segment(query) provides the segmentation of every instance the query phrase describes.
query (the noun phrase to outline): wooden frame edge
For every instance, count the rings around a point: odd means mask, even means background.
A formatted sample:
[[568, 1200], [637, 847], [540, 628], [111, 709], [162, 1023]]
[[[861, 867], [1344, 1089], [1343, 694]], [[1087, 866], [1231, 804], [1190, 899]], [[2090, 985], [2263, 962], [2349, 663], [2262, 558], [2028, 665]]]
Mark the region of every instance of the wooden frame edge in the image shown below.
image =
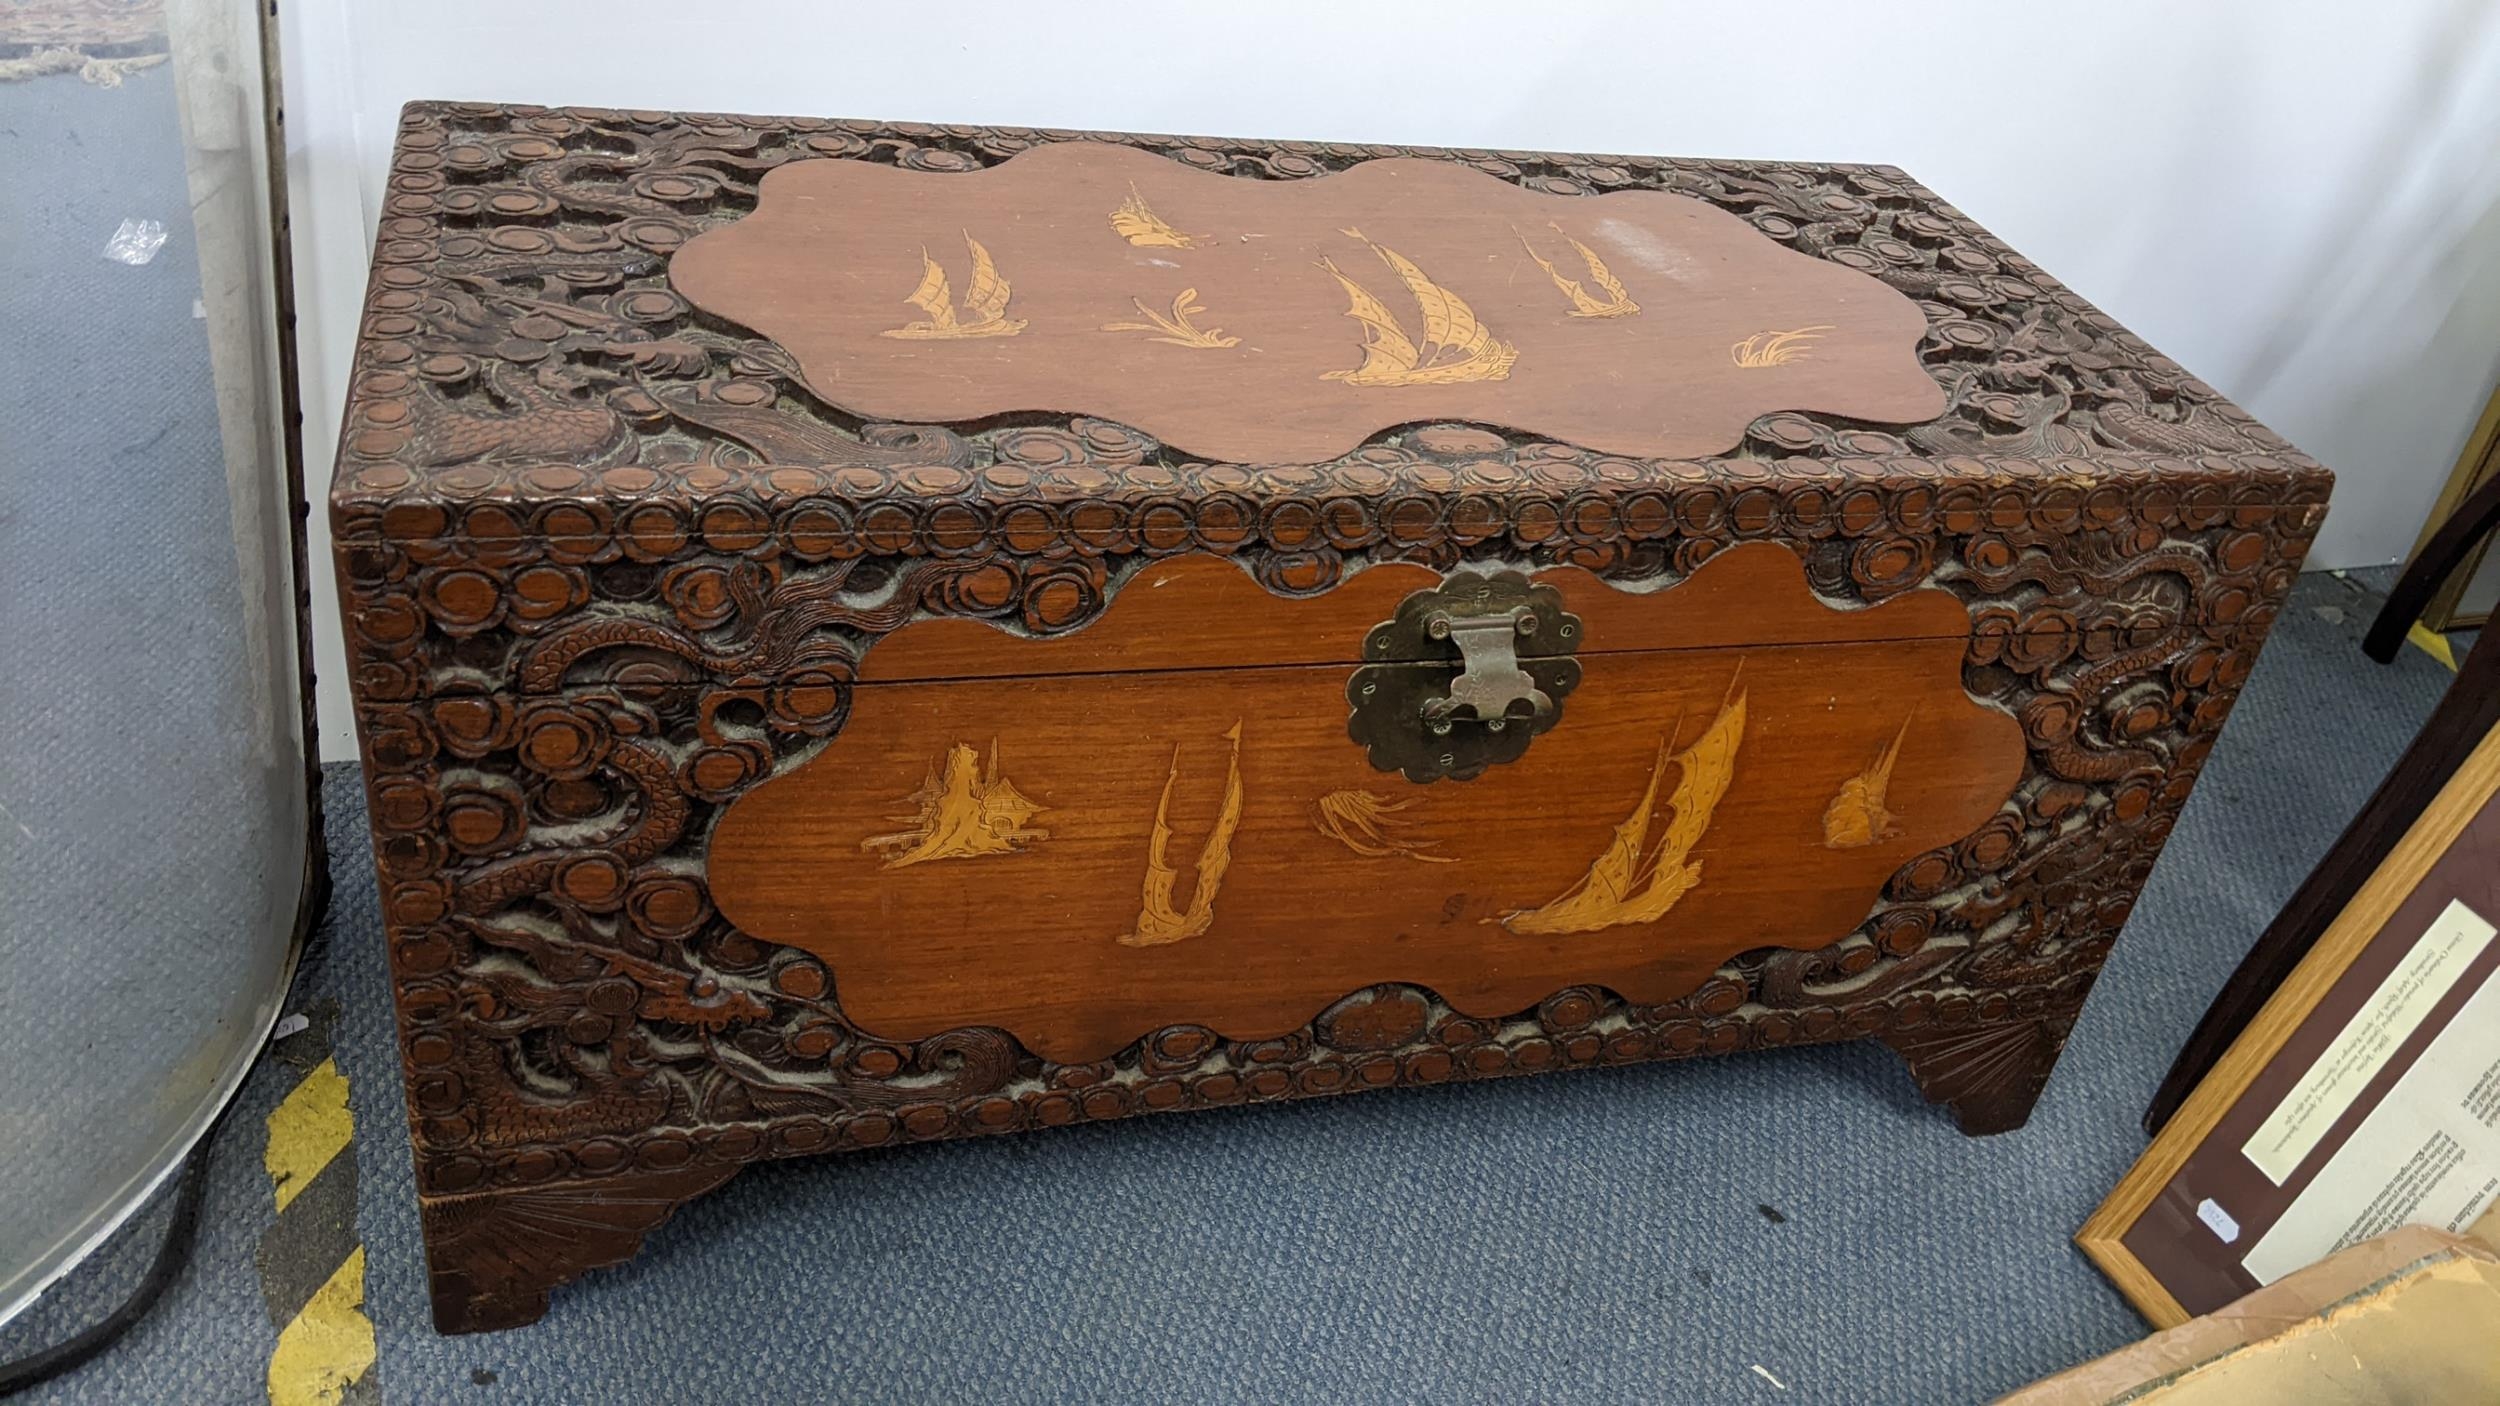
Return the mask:
[[2157, 1329], [2174, 1327], [2191, 1317], [2123, 1244], [2123, 1238], [2346, 969], [2382, 929], [2417, 883], [2500, 788], [2500, 726], [2486, 733], [2358, 891], [2080, 1229], [2073, 1241]]
[[2074, 1237], [2073, 1242], [2118, 1289], [2123, 1297], [2158, 1331], [2185, 1324], [2192, 1317], [2125, 1246], [2120, 1238], [2140, 1208], [2120, 1224], [2111, 1224], [2097, 1231], [2112, 1208], [2107, 1201]]
[[[2466, 442], [2407, 559], [2417, 558], [2439, 527], [2476, 488], [2500, 474], [2500, 386], [2496, 388]], [[2422, 613], [2421, 624], [2436, 632], [2488, 627], [2489, 615], [2469, 618], [2460, 614], [2460, 600], [2492, 548], [2487, 542], [2472, 549], [2429, 600]]]

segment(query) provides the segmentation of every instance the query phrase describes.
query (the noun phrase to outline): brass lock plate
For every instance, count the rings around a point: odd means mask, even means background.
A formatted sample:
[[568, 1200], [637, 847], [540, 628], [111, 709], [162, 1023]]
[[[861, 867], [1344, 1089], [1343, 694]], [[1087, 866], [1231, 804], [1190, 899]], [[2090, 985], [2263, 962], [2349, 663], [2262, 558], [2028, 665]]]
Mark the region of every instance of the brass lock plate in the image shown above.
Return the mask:
[[1372, 766], [1420, 783], [1441, 779], [1466, 780], [1522, 755], [1532, 740], [1559, 722], [1564, 699], [1579, 682], [1580, 619], [1564, 610], [1560, 593], [1513, 570], [1490, 574], [1461, 574], [1405, 598], [1392, 618], [1374, 627], [1365, 638], [1362, 663], [1347, 683], [1348, 734], [1366, 749]]

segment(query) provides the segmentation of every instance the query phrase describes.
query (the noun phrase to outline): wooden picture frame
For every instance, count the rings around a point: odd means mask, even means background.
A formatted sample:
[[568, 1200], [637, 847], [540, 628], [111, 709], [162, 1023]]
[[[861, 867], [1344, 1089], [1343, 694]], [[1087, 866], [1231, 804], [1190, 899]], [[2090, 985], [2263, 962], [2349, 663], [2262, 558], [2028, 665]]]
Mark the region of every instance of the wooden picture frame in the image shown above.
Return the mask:
[[[2456, 679], [2377, 790], [2245, 956], [2194, 1029], [2149, 1104], [2141, 1123], [2148, 1136], [2157, 1135], [2346, 904], [2486, 732], [2500, 723], [2500, 648], [2475, 648], [2463, 659]], [[2460, 567], [2471, 549], [2500, 528], [2500, 475], [2468, 493], [2440, 523], [2394, 586], [2364, 639], [2363, 654], [2381, 664], [2393, 663], [2431, 598]]]
[[[2459, 888], [2474, 899], [2467, 916], [2485, 930], [2500, 909], [2500, 725], [2489, 724], [2323, 931], [2169, 1119], [2153, 1142], [2076, 1236], [2076, 1242], [2151, 1322], [2164, 1329], [2223, 1305], [2261, 1282], [2243, 1263], [2263, 1248], [2257, 1234], [2276, 1222], [2465, 1006], [2483, 993], [2500, 993], [2500, 938], [2481, 936], [2407, 1026], [2395, 1027], [2384, 1057], [2356, 1075], [2344, 1102], [2311, 1120], [2316, 1131], [2303, 1149], [2272, 1170], [2258, 1166], [2259, 1144], [2245, 1139], [2254, 1118], [2268, 1112], [2267, 1128], [2335, 1053], [2348, 1054], [2362, 1011], [2387, 997], [2398, 971], [2440, 933], [2440, 918], [2466, 905]], [[2214, 1187], [2236, 1187], [2237, 1205], [2222, 1204]]]
[[[2413, 555], [2418, 560], [2430, 546], [2443, 524], [2456, 517], [2465, 503], [2487, 485], [2500, 481], [2500, 387], [2496, 387], [2459, 457], [2415, 545]], [[2487, 540], [2470, 547], [2421, 610], [2420, 621], [2436, 633], [2486, 627], [2492, 614], [2488, 604], [2468, 602], [2465, 597], [2480, 576], [2490, 548]]]

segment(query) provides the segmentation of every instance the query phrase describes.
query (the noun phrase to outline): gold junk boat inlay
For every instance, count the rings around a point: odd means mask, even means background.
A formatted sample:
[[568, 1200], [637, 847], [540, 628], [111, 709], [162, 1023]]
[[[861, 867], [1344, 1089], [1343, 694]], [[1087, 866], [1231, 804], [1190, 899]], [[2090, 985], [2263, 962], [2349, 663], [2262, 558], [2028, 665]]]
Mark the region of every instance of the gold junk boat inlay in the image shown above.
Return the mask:
[[1902, 746], [1909, 732], [1910, 719], [1906, 718], [1893, 739], [1865, 770], [1845, 781], [1826, 808], [1822, 820], [1827, 848], [1841, 849], [1863, 847], [1897, 835], [1896, 816], [1886, 808], [1888, 786]]
[[948, 753], [942, 774], [932, 766], [921, 788], [905, 800], [916, 809], [892, 819], [909, 822], [909, 829], [866, 838], [860, 849], [883, 853], [882, 869], [894, 869], [937, 860], [970, 858], [1020, 852], [1027, 843], [1047, 838], [1048, 831], [1028, 827], [1028, 822], [1048, 809], [1026, 798], [998, 772], [997, 742], [993, 738], [987, 772], [983, 773], [974, 747], [957, 743]]
[[998, 270], [988, 250], [966, 231], [962, 234], [972, 261], [972, 278], [958, 311], [945, 270], [922, 248], [924, 271], [920, 284], [904, 299], [927, 313], [927, 318], [879, 333], [886, 338], [943, 340], [1015, 336], [1025, 328], [1026, 321], [1006, 317], [1012, 286]]
[[[1680, 752], [1672, 751], [1680, 724], [1663, 739], [1644, 794], [1582, 879], [1563, 894], [1536, 909], [1506, 913], [1497, 920], [1512, 933], [1523, 935], [1573, 934], [1659, 920], [1701, 882], [1702, 863], [1691, 858], [1731, 780], [1746, 721], [1746, 695], [1731, 680], [1729, 697], [1699, 739]], [[1654, 851], [1647, 848], [1647, 837], [1663, 778], [1670, 764], [1678, 770], [1677, 783], [1667, 802], [1671, 815]]]
[[1132, 182], [1129, 187], [1129, 196], [1109, 217], [1110, 227], [1133, 247], [1184, 249], [1196, 248], [1206, 236], [1185, 234], [1155, 214]]
[[1506, 379], [1518, 355], [1516, 347], [1495, 337], [1460, 296], [1434, 282], [1409, 259], [1365, 236], [1357, 227], [1341, 232], [1366, 244], [1400, 278], [1416, 302], [1422, 318], [1422, 338], [1410, 337], [1386, 304], [1324, 256], [1317, 264], [1337, 280], [1351, 302], [1346, 314], [1358, 322], [1364, 330], [1364, 360], [1358, 368], [1325, 372], [1322, 379], [1342, 381], [1351, 386], [1382, 387], [1461, 384]]
[[1589, 277], [1607, 296], [1601, 299], [1591, 294], [1580, 281], [1567, 277], [1539, 253], [1526, 237], [1513, 228], [1522, 248], [1572, 304], [1571, 316], [1581, 318], [1612, 318], [1638, 314], [1640, 307], [1595, 251], [1587, 245], [1563, 232], [1559, 224], [1549, 224], [1555, 233], [1563, 238], [1581, 257]]
[[1172, 835], [1169, 813], [1173, 791], [1179, 777], [1180, 755], [1177, 744], [1150, 831], [1146, 868], [1141, 884], [1140, 911], [1131, 931], [1116, 938], [1123, 946], [1160, 946], [1200, 936], [1212, 927], [1214, 905], [1230, 860], [1231, 841], [1242, 817], [1243, 793], [1240, 771], [1241, 724], [1238, 720], [1225, 735], [1230, 745], [1227, 778], [1219, 812], [1201, 848], [1189, 899], [1185, 907], [1174, 906], [1178, 872], [1167, 862], [1166, 851]]

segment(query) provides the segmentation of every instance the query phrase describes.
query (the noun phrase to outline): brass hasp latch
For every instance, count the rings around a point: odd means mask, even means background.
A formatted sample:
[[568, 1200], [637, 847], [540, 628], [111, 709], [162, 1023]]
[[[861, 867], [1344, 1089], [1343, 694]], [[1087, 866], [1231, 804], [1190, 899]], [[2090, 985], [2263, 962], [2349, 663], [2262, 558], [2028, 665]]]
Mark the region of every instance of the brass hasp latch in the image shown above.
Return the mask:
[[1558, 722], [1563, 699], [1579, 681], [1580, 620], [1562, 609], [1560, 593], [1513, 570], [1490, 574], [1459, 574], [1403, 600], [1396, 614], [1367, 633], [1363, 659], [1347, 686], [1350, 737], [1367, 748], [1372, 766], [1403, 773], [1409, 780], [1468, 779], [1523, 754], [1530, 740]]
[[1425, 618], [1425, 633], [1432, 639], [1453, 641], [1461, 651], [1462, 671], [1449, 684], [1446, 696], [1425, 699], [1420, 713], [1436, 734], [1446, 734], [1453, 718], [1470, 717], [1496, 732], [1505, 729], [1514, 704], [1526, 703], [1529, 718], [1547, 716], [1557, 707], [1551, 695], [1538, 687], [1534, 678], [1519, 666], [1514, 639], [1535, 634], [1540, 625], [1534, 609], [1522, 604], [1506, 612], [1484, 616], [1452, 616], [1448, 611], [1434, 611]]

